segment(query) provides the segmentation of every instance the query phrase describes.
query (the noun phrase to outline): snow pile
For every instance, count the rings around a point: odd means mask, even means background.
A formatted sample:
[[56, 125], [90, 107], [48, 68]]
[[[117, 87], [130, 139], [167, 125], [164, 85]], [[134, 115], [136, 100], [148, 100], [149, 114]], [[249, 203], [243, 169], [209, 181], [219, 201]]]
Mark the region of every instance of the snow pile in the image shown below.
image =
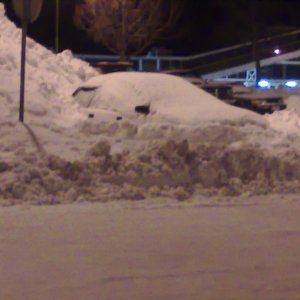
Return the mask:
[[[29, 86], [27, 86], [25, 99], [26, 117], [28, 121], [35, 120], [50, 113], [54, 123], [59, 121], [62, 114], [67, 118], [73, 119], [76, 114], [76, 110], [72, 105], [71, 91], [83, 81], [98, 74], [86, 64], [74, 58], [68, 50], [58, 55], [54, 55], [53, 53], [32, 40], [33, 39], [27, 38], [27, 47], [26, 81]], [[1, 107], [5, 112], [5, 116], [11, 120], [15, 119], [16, 112], [18, 109], [19, 85], [19, 79], [18, 75], [20, 67], [20, 58], [21, 30], [16, 28], [16, 26], [5, 17], [5, 12], [3, 4], [0, 4], [0, 61], [1, 83], [0, 87]], [[68, 123], [64, 122], [65, 126]]]
[[[300, 96], [292, 96], [288, 98], [287, 98], [285, 102], [286, 102], [287, 108], [289, 110], [294, 110], [300, 117]], [[299, 93], [300, 95], [300, 92]]]
[[175, 124], [194, 125], [198, 125], [203, 122], [212, 121], [230, 121], [228, 120], [249, 121], [261, 123], [265, 121], [258, 115], [248, 110], [240, 109], [234, 106], [230, 106], [197, 87], [178, 77], [170, 75], [154, 73], [137, 73], [133, 72], [127, 73], [119, 72], [95, 77], [85, 83], [83, 87], [98, 87], [89, 101], [82, 105], [99, 108], [102, 110], [114, 111], [120, 116], [131, 119], [137, 117], [134, 108], [137, 106], [147, 106], [151, 109], [147, 117], [149, 121], [166, 122]]
[[287, 135], [295, 134], [298, 135], [300, 134], [300, 116], [295, 109], [287, 109], [287, 110], [276, 112], [266, 117], [270, 124], [270, 125], [273, 129], [283, 133]]
[[5, 157], [6, 151], [2, 157], [0, 164], [0, 178], [1, 184], [0, 191], [3, 205], [27, 202], [38, 204], [68, 203], [82, 201], [93, 201], [102, 202], [127, 199], [136, 200], [159, 197], [168, 197], [173, 199], [184, 200], [195, 198], [201, 195], [211, 196], [218, 195], [235, 196], [239, 195], [248, 196], [275, 193], [298, 193], [300, 176], [300, 156], [298, 152], [286, 150], [283, 156], [275, 155], [257, 145], [252, 144], [242, 137], [242, 132], [230, 126], [224, 127], [222, 131], [219, 126], [203, 128], [201, 132], [203, 136], [209, 137], [197, 143], [193, 143], [186, 139], [155, 141], [143, 143], [138, 147], [135, 142], [127, 146], [133, 147], [117, 152], [113, 151], [112, 146], [115, 142], [98, 136], [98, 142], [89, 148], [84, 158], [80, 160], [68, 160], [56, 155], [35, 151], [24, 153], [16, 152]]
[[300, 97], [298, 96], [289, 96], [285, 101], [287, 105], [287, 109], [275, 112], [274, 113], [270, 115], [266, 115], [266, 119], [268, 122], [271, 128], [280, 132], [286, 135], [299, 135], [300, 133]]
[[[130, 199], [135, 200], [158, 197], [169, 197], [173, 199], [185, 200], [202, 195], [250, 195], [272, 193], [299, 192], [300, 168], [299, 138], [294, 135], [282, 135], [268, 126], [265, 118], [255, 113], [228, 105], [182, 79], [170, 75], [135, 73], [120, 73], [99, 75], [85, 63], [72, 57], [70, 51], [55, 55], [28, 38], [25, 114], [25, 125], [17, 122], [18, 115], [20, 32], [4, 15], [3, 6], [0, 4], [0, 119], [0, 206], [26, 202], [38, 204], [51, 204], [84, 201], [102, 201]], [[85, 92], [78, 91], [77, 87], [96, 87]], [[283, 114], [293, 114], [289, 111], [277, 115], [284, 121]], [[137, 111], [137, 107], [148, 108], [148, 111]], [[76, 90], [75, 99], [71, 96]]]

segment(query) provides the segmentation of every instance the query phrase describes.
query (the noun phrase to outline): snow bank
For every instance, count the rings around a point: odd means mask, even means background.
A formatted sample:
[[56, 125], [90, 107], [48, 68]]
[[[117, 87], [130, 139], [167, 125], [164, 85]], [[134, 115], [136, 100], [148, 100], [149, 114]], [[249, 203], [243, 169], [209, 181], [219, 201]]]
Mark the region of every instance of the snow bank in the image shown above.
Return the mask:
[[[203, 135], [213, 136], [195, 144], [191, 144], [188, 140], [176, 141], [172, 140], [153, 143], [149, 142], [138, 148], [136, 144], [130, 150], [113, 153], [110, 141], [101, 139], [90, 148], [84, 159], [71, 161], [56, 155], [52, 155], [35, 151], [24, 153], [15, 152], [13, 158], [10, 153], [7, 157], [1, 155], [0, 170], [0, 193], [2, 197], [0, 203], [4, 205], [16, 204], [25, 202], [37, 204], [50, 204], [89, 201], [105, 202], [112, 200], [122, 200], [126, 199], [137, 200], [159, 197], [169, 197], [173, 199], [186, 200], [202, 195], [210, 196], [217, 195], [235, 196], [239, 195], [248, 196], [275, 193], [298, 193], [300, 175], [299, 154], [295, 152], [288, 153], [286, 150], [284, 156], [274, 155], [269, 151], [251, 143], [243, 138], [241, 132], [231, 127], [221, 129], [209, 127], [201, 130]], [[227, 134], [228, 140], [223, 139]]]
[[[27, 40], [26, 88], [25, 103], [26, 113], [25, 118], [29, 121], [35, 121], [39, 122], [40, 116], [44, 117], [49, 114], [48, 122], [58, 123], [68, 126], [68, 119], [73, 120], [78, 112], [74, 107], [73, 100], [70, 96], [73, 89], [82, 82], [97, 74], [97, 73], [85, 63], [74, 58], [69, 51], [65, 51], [58, 55], [54, 55], [53, 53], [29, 38]], [[16, 119], [18, 107], [19, 85], [20, 53], [21, 30], [19, 29], [5, 17], [4, 5], [0, 3], [0, 69], [1, 75], [0, 94], [2, 106], [6, 106], [5, 115], [12, 121]], [[60, 121], [63, 115], [64, 121]]]

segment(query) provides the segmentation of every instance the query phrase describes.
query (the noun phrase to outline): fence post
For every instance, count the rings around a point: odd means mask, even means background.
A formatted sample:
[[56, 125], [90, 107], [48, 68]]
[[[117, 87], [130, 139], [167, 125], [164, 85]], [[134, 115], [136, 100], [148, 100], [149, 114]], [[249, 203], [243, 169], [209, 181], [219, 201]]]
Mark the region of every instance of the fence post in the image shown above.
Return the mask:
[[160, 62], [160, 58], [158, 56], [156, 59], [156, 71], [160, 71], [161, 66]]
[[143, 58], [141, 57], [140, 56], [138, 60], [139, 68], [138, 66], [139, 71], [143, 71]]

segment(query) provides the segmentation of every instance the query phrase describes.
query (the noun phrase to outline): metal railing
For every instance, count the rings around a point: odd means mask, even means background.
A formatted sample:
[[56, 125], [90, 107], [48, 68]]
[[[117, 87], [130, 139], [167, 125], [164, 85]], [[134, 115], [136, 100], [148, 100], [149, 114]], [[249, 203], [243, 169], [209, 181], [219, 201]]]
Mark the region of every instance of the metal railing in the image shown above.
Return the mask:
[[[133, 70], [140, 71], [145, 71], [173, 73], [191, 73], [200, 76], [222, 70], [230, 69], [234, 67], [246, 65], [253, 62], [253, 43], [251, 42], [244, 43], [195, 55], [187, 56], [153, 56], [149, 55], [128, 57], [127, 59], [133, 63]], [[260, 39], [256, 41], [259, 51], [259, 58], [262, 60], [274, 56], [273, 49], [279, 46], [283, 54], [300, 49], [300, 30], [295, 30], [290, 32], [272, 37]], [[119, 61], [121, 57], [113, 55], [77, 54], [76, 56], [80, 58], [91, 62], [110, 61]]]

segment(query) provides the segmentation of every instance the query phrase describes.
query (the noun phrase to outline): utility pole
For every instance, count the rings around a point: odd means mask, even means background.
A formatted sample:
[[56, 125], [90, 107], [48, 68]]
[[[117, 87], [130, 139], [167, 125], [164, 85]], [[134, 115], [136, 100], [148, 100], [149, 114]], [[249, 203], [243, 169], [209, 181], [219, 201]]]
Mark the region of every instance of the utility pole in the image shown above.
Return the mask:
[[55, 19], [55, 52], [58, 53], [59, 51], [59, 27], [60, 23], [59, 25], [60, 13], [59, 15], [60, 9], [60, 4], [59, 0], [56, 0]]
[[257, 88], [258, 86], [258, 84], [261, 79], [261, 72], [260, 55], [260, 48], [257, 35], [254, 35], [253, 44], [253, 58], [255, 63], [256, 77], [255, 84]]
[[252, 0], [250, 8], [250, 13], [252, 32], [252, 51], [253, 59], [255, 63], [256, 77], [255, 86], [258, 87], [258, 84], [261, 78], [261, 74], [260, 53], [260, 49], [259, 38], [258, 27], [259, 19], [258, 15], [260, 12], [260, 6], [258, 1]]

